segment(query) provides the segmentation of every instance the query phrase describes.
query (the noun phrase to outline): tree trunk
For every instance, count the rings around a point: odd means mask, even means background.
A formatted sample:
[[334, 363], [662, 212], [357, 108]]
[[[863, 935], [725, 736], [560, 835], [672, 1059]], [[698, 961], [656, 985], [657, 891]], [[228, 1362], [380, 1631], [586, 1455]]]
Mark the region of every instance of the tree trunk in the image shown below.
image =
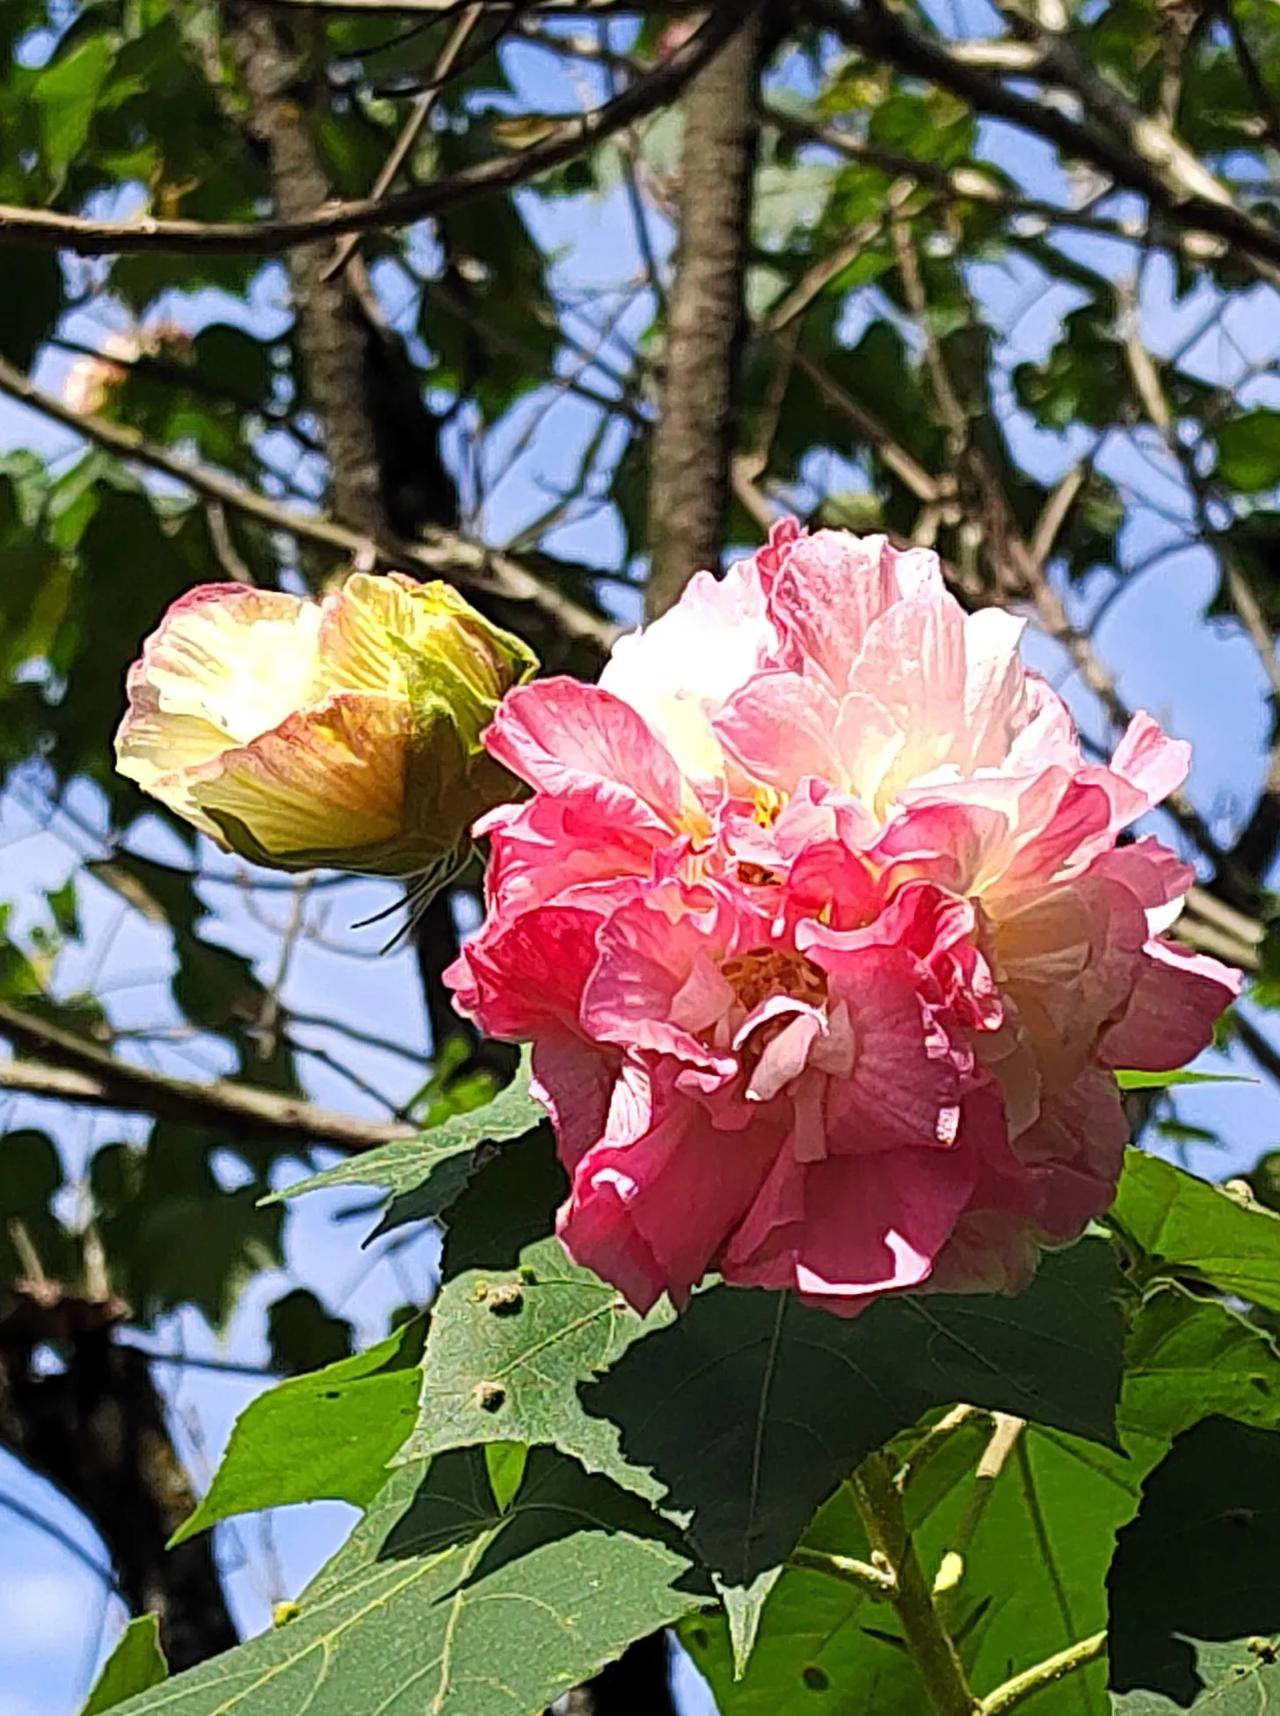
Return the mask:
[[[208, 1533], [168, 1551], [166, 1541], [197, 1503], [169, 1432], [164, 1405], [144, 1354], [116, 1342], [114, 1331], [120, 1308], [61, 1295], [43, 1285], [19, 1296], [15, 1309], [0, 1322], [0, 1442], [29, 1468], [55, 1484], [94, 1526], [108, 1551], [122, 1597], [132, 1613], [154, 1612], [159, 1616], [161, 1644], [175, 1673], [237, 1644]], [[39, 1345], [52, 1345], [65, 1359], [61, 1374], [37, 1375], [32, 1356]]]
[[750, 8], [741, 27], [691, 83], [685, 96], [676, 277], [670, 305], [661, 419], [654, 434], [650, 494], [650, 573], [646, 601], [652, 617], [674, 604], [695, 570], [718, 567], [731, 486], [736, 374], [744, 327], [743, 283], [749, 239], [752, 178], [758, 141], [757, 86], [765, 40], [763, 8]]

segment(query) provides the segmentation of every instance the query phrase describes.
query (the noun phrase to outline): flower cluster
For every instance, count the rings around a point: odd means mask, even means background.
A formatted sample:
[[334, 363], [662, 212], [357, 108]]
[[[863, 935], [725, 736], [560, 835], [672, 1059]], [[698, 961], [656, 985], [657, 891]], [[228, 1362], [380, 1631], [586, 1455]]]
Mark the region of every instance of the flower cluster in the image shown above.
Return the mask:
[[129, 707], [116, 737], [117, 767], [125, 775], [220, 844], [260, 863], [293, 871], [325, 866], [406, 877], [449, 867], [472, 819], [514, 791], [512, 778], [483, 749], [480, 737], [504, 693], [536, 671], [536, 658], [520, 640], [492, 625], [444, 583], [419, 584], [402, 575], [355, 574], [322, 602], [231, 584], [198, 586], [173, 605], [128, 675]]
[[1085, 762], [1066, 706], [1018, 657], [1020, 622], [998, 610], [966, 615], [944, 588], [935, 555], [829, 531], [807, 536], [790, 520], [720, 582], [701, 574], [670, 613], [619, 644], [597, 687], [553, 677], [509, 692], [485, 738], [491, 756], [534, 788], [532, 799], [493, 810], [476, 829], [491, 840], [486, 922], [449, 974], [459, 1008], [496, 1036], [532, 1041], [536, 1087], [552, 1115], [572, 1190], [558, 1223], [566, 1247], [646, 1310], [665, 1289], [679, 1304], [710, 1268], [731, 1281], [786, 1288], [847, 1314], [888, 1290], [1013, 1290], [1028, 1281], [1041, 1246], [1073, 1239], [1112, 1198], [1127, 1132], [1113, 1068], [1174, 1069], [1202, 1049], [1237, 988], [1236, 974], [1165, 939], [1191, 873], [1156, 840], [1116, 838], [1184, 779], [1189, 750], [1138, 714], [1106, 767]]

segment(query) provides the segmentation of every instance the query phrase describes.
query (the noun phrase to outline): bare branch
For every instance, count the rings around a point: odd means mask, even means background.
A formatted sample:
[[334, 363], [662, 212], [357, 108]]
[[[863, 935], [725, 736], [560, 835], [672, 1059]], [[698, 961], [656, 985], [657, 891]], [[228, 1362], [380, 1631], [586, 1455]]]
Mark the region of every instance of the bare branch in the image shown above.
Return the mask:
[[222, 1080], [202, 1084], [134, 1067], [76, 1035], [0, 1001], [0, 1031], [23, 1055], [32, 1050], [40, 1059], [0, 1062], [0, 1089], [124, 1112], [135, 1112], [183, 1124], [213, 1127], [230, 1134], [249, 1133], [296, 1149], [322, 1144], [352, 1151], [367, 1150], [414, 1133], [411, 1127], [365, 1121], [334, 1112], [304, 1100]]
[[364, 533], [320, 514], [311, 515], [286, 507], [244, 486], [214, 468], [176, 455], [132, 430], [95, 415], [76, 413], [57, 397], [39, 388], [7, 361], [0, 358], [0, 392], [21, 402], [118, 456], [164, 474], [205, 496], [269, 528], [318, 544], [361, 563], [386, 569], [411, 568], [428, 576], [447, 578], [473, 591], [530, 606], [540, 611], [566, 638], [578, 640], [604, 653], [614, 642], [618, 629], [534, 575], [514, 557], [451, 531], [433, 529], [420, 540], [407, 544]]
[[[1262, 277], [1273, 280], [1280, 265], [1280, 231], [1264, 226], [1240, 209], [1216, 180], [1212, 196], [1202, 182], [1192, 183], [1179, 150], [1167, 148], [1168, 134], [1140, 113], [1137, 131], [1130, 125], [1124, 138], [1117, 138], [1090, 119], [1075, 120], [1054, 106], [1006, 87], [994, 73], [964, 61], [940, 41], [918, 32], [877, 0], [852, 9], [838, 0], [804, 0], [809, 16], [849, 45], [957, 94], [980, 113], [1007, 121], [1048, 140], [1069, 155], [1100, 168], [1119, 185], [1141, 193], [1169, 224], [1219, 241], [1210, 254], [1232, 247], [1252, 258]], [[1121, 94], [1108, 84], [1108, 94], [1123, 103]], [[1059, 60], [1054, 69], [1063, 76], [1065, 67]]]
[[126, 222], [115, 222], [0, 204], [0, 244], [62, 249], [86, 256], [145, 251], [273, 255], [289, 247], [349, 233], [401, 226], [440, 215], [485, 195], [511, 190], [566, 162], [673, 100], [732, 34], [743, 16], [738, 5], [720, 4], [692, 38], [608, 104], [556, 124], [540, 141], [518, 152], [505, 152], [460, 169], [457, 173], [393, 195], [332, 202], [303, 215], [240, 223], [156, 219], [145, 215]]
[[[530, 10], [549, 15], [575, 15], [584, 13], [596, 16], [616, 14], [658, 13], [675, 16], [696, 13], [704, 8], [705, 0], [483, 0], [484, 10], [500, 14]], [[367, 16], [427, 15], [443, 19], [460, 11], [468, 0], [262, 0], [279, 10], [332, 11]]]
[[[414, 101], [410, 114], [371, 187], [370, 196], [375, 200], [385, 197], [391, 190], [429, 120], [461, 51], [483, 14], [483, 4], [470, 4], [443, 46], [435, 64], [430, 82]], [[332, 260], [321, 273], [322, 281], [340, 275], [359, 247], [360, 233], [351, 233], [342, 239]]]

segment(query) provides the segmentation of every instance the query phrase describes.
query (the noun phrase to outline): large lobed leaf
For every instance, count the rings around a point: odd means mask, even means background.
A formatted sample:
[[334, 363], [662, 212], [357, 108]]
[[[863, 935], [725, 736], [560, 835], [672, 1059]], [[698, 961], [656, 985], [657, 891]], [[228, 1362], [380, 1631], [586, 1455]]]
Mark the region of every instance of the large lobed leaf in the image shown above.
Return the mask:
[[483, 1453], [473, 1449], [405, 1467], [393, 1477], [351, 1539], [301, 1598], [296, 1613], [283, 1627], [118, 1707], [119, 1716], [343, 1716], [362, 1711], [385, 1716], [531, 1716], [617, 1655], [634, 1636], [671, 1622], [707, 1600], [711, 1590], [683, 1550], [677, 1535], [636, 1498], [551, 1450], [533, 1452], [518, 1493], [504, 1512], [494, 1504]]
[[315, 1190], [347, 1184], [383, 1188], [398, 1198], [414, 1195], [414, 1217], [421, 1219], [438, 1214], [459, 1196], [471, 1173], [476, 1153], [484, 1143], [502, 1144], [532, 1131], [546, 1116], [530, 1091], [529, 1057], [526, 1053], [512, 1082], [491, 1101], [478, 1109], [454, 1115], [417, 1137], [394, 1142], [353, 1157], [298, 1182], [273, 1195], [278, 1199], [290, 1199]]
[[531, 1145], [499, 1159], [456, 1207], [446, 1258], [447, 1281], [436, 1303], [424, 1358], [422, 1407], [406, 1458], [473, 1443], [514, 1440], [550, 1442], [650, 1499], [685, 1530], [709, 1568], [729, 1585], [747, 1585], [791, 1550], [817, 1506], [864, 1455], [912, 1423], [929, 1407], [961, 1400], [1012, 1412], [1106, 1443], [1112, 1442], [1122, 1363], [1120, 1280], [1109, 1246], [1094, 1240], [1046, 1260], [1034, 1284], [1022, 1295], [882, 1299], [857, 1319], [845, 1320], [781, 1294], [717, 1286], [699, 1292], [679, 1319], [661, 1311], [642, 1321], [592, 1273], [572, 1266], [553, 1239], [513, 1245], [516, 1211], [555, 1200], [554, 1181]]
[[[969, 1680], [979, 1694], [1108, 1624], [1106, 1577], [1117, 1534], [1147, 1504], [1141, 1487], [1176, 1435], [1211, 1409], [1269, 1427], [1280, 1423], [1280, 1365], [1270, 1338], [1222, 1305], [1203, 1302], [1173, 1285], [1150, 1294], [1131, 1331], [1120, 1421], [1124, 1452], [1030, 1425], [1021, 1432], [986, 1493], [973, 1524], [974, 1471], [990, 1431], [972, 1421], [956, 1432], [910, 1477], [905, 1498], [915, 1546], [931, 1579], [949, 1551], [962, 1551], [961, 1574], [939, 1601], [956, 1634]], [[697, 1616], [682, 1625], [682, 1636], [713, 1689], [723, 1716], [809, 1716], [827, 1710], [905, 1711], [925, 1707], [890, 1609], [810, 1568], [788, 1567], [767, 1597], [746, 1675], [736, 1681], [728, 1624], [720, 1617]], [[1038, 1693], [1028, 1708], [1037, 1716], [1103, 1716], [1109, 1707], [1106, 1666], [1102, 1663]], [[842, 1492], [821, 1511], [803, 1539], [805, 1547], [855, 1557], [868, 1553], [858, 1517]], [[1173, 1705], [1131, 1702], [1120, 1701], [1125, 1715], [1172, 1711]], [[926, 1425], [895, 1445], [904, 1457], [919, 1452]], [[1201, 1673], [1211, 1682], [1214, 1669], [1201, 1655]], [[831, 1694], [825, 1707], [814, 1691]]]
[[1185, 1433], [1146, 1481], [1141, 1512], [1121, 1536], [1110, 1575], [1112, 1672], [1118, 1716], [1169, 1716], [1190, 1709], [1221, 1716], [1260, 1716], [1280, 1695], [1280, 1582], [1276, 1568], [1277, 1531], [1280, 1526], [1280, 1436], [1275, 1431], [1212, 1416]]

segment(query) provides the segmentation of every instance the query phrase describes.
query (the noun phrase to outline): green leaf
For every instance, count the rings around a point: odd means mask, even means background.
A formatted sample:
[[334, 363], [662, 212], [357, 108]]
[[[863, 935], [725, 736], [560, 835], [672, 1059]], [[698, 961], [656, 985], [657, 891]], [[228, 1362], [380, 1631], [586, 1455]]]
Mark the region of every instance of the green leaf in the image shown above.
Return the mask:
[[306, 1192], [339, 1185], [360, 1185], [384, 1188], [407, 1203], [398, 1210], [394, 1202], [386, 1217], [384, 1228], [403, 1220], [436, 1217], [455, 1202], [468, 1182], [482, 1145], [506, 1143], [529, 1132], [545, 1119], [545, 1112], [530, 1093], [527, 1051], [512, 1082], [484, 1107], [452, 1116], [420, 1137], [391, 1143], [340, 1163], [272, 1195], [269, 1201], [292, 1198]]
[[347, 1358], [352, 1352], [352, 1329], [349, 1322], [330, 1313], [310, 1289], [295, 1288], [274, 1301], [267, 1307], [267, 1338], [274, 1368], [284, 1374], [308, 1372]]
[[1242, 1075], [1216, 1074], [1181, 1069], [1169, 1072], [1119, 1071], [1115, 1075], [1119, 1088], [1123, 1091], [1158, 1090], [1179, 1086], [1232, 1083], [1253, 1084], [1259, 1081]]
[[1270, 408], [1258, 408], [1228, 418], [1217, 430], [1218, 461], [1216, 474], [1222, 481], [1241, 493], [1256, 493], [1268, 490], [1280, 483], [1280, 411]]
[[35, 87], [35, 99], [38, 104], [42, 155], [55, 185], [60, 185], [67, 169], [86, 143], [101, 89], [111, 67], [114, 51], [112, 39], [103, 32], [91, 35], [43, 71]]
[[302, 1597], [289, 1624], [203, 1665], [120, 1708], [124, 1716], [313, 1716], [425, 1716], [533, 1716], [619, 1654], [632, 1639], [676, 1620], [712, 1596], [672, 1530], [635, 1497], [550, 1450], [532, 1452], [519, 1494], [504, 1513], [495, 1507], [482, 1453], [459, 1452], [396, 1472], [348, 1543]]
[[59, 887], [45, 891], [45, 900], [54, 921], [55, 928], [60, 936], [67, 939], [77, 938], [80, 933], [80, 925], [76, 877], [73, 872]]
[[1280, 1356], [1270, 1335], [1220, 1303], [1201, 1299], [1176, 1284], [1164, 1284], [1148, 1294], [1129, 1340], [1120, 1421], [1127, 1445], [1133, 1448], [1137, 1439], [1154, 1437], [1168, 1440], [1209, 1414], [1220, 1413], [1250, 1424], [1280, 1426]]
[[764, 1570], [746, 1586], [718, 1586], [731, 1648], [733, 1680], [737, 1681], [742, 1678], [755, 1646], [765, 1605], [783, 1571], [780, 1566]]
[[319, 1499], [343, 1500], [365, 1507], [386, 1481], [386, 1469], [412, 1427], [417, 1397], [417, 1364], [421, 1355], [423, 1324], [419, 1321], [406, 1325], [367, 1351], [312, 1373], [282, 1383], [255, 1399], [238, 1418], [226, 1453], [203, 1500], [173, 1536], [176, 1545], [220, 1520], [241, 1513]]
[[1191, 1673], [1196, 1685], [1189, 1703], [1178, 1702], [1153, 1689], [1142, 1688], [1113, 1692], [1110, 1706], [1115, 1716], [1192, 1716], [1197, 1711], [1203, 1716], [1265, 1716], [1280, 1688], [1274, 1640], [1261, 1635], [1227, 1642], [1194, 1641], [1195, 1666]]
[[[674, 1313], [661, 1308], [642, 1320], [613, 1288], [590, 1271], [573, 1264], [555, 1237], [524, 1247], [518, 1269], [494, 1274], [482, 1268], [468, 1270], [447, 1281], [434, 1304], [423, 1365], [423, 1389], [417, 1426], [403, 1453], [407, 1460], [474, 1443], [513, 1438], [526, 1444], [562, 1444], [590, 1469], [627, 1481], [619, 1467], [616, 1429], [607, 1419], [586, 1417], [578, 1400], [578, 1384], [607, 1367], [640, 1333], [668, 1322]], [[638, 1486], [653, 1500], [661, 1490], [642, 1481]]]
[[[538, 1153], [532, 1149], [493, 1164], [457, 1208], [446, 1253], [446, 1282], [435, 1304], [425, 1357], [421, 1414], [405, 1457], [419, 1457], [455, 1446], [510, 1439], [551, 1443], [652, 1500], [689, 1534], [708, 1565], [726, 1585], [746, 1585], [790, 1551], [817, 1505], [865, 1454], [911, 1423], [929, 1406], [963, 1400], [1013, 1412], [1105, 1441], [1112, 1440], [1123, 1356], [1118, 1274], [1109, 1246], [1093, 1240], [1046, 1259], [1032, 1287], [1017, 1296], [885, 1298], [851, 1321], [802, 1304], [789, 1295], [720, 1286], [699, 1292], [679, 1319], [662, 1309], [641, 1320], [593, 1273], [571, 1264], [553, 1239], [513, 1242], [512, 1230], [546, 1232], [534, 1213], [551, 1188], [535, 1186]], [[530, 1206], [523, 1226], [513, 1218], [524, 1197]]]
[[55, 1142], [43, 1131], [23, 1129], [0, 1136], [0, 1283], [30, 1274], [33, 1257], [47, 1277], [57, 1279], [77, 1267], [72, 1240], [54, 1213], [54, 1200], [65, 1184], [62, 1159]]
[[[0, 355], [23, 368], [29, 364], [40, 342], [54, 328], [61, 305], [62, 276], [56, 251], [14, 249], [5, 255], [6, 309], [0, 321]], [[42, 548], [36, 540], [30, 539], [25, 546], [28, 561], [42, 554]], [[6, 580], [17, 578], [21, 568], [21, 562], [9, 567]]]
[[1144, 1276], [1161, 1274], [1203, 1281], [1226, 1293], [1235, 1294], [1273, 1310], [1280, 1310], [1280, 1216], [1197, 1178], [1163, 1160], [1132, 1148], [1127, 1154], [1118, 1194], [1108, 1218], [1126, 1243], [1136, 1249]]
[[[1105, 1579], [1116, 1529], [1137, 1507], [1140, 1474], [1119, 1454], [1059, 1433], [1027, 1426], [985, 1490], [976, 1528], [967, 1533], [976, 1465], [990, 1438], [989, 1427], [976, 1422], [954, 1433], [906, 1489], [906, 1510], [916, 1551], [930, 1581], [960, 1553], [961, 1577], [936, 1595], [972, 1687], [981, 1695], [1065, 1645], [1106, 1626]], [[711, 1685], [722, 1716], [843, 1716], [843, 1712], [921, 1713], [930, 1707], [891, 1608], [810, 1567], [788, 1566], [765, 1601], [755, 1648], [742, 1679], [735, 1681], [729, 1626], [717, 1617], [692, 1617], [681, 1626], [681, 1638]], [[850, 1495], [843, 1489], [821, 1510], [804, 1538], [805, 1549], [866, 1559], [869, 1548]], [[1105, 1710], [1105, 1667], [1098, 1664], [1027, 1706], [1037, 1716], [1087, 1716]]]
[[[950, 1551], [962, 1549], [961, 1574], [938, 1599], [958, 1636], [969, 1680], [979, 1693], [1106, 1624], [1104, 1580], [1116, 1533], [1138, 1511], [1143, 1477], [1164, 1454], [1170, 1439], [1209, 1410], [1227, 1412], [1251, 1422], [1275, 1424], [1280, 1404], [1280, 1363], [1269, 1337], [1220, 1304], [1198, 1299], [1170, 1284], [1147, 1296], [1130, 1335], [1120, 1421], [1127, 1456], [1051, 1429], [1025, 1428], [988, 1488], [971, 1530], [975, 1466], [989, 1440], [989, 1429], [973, 1421], [951, 1434], [913, 1474], [906, 1490], [908, 1517], [918, 1552], [931, 1579]], [[730, 1627], [718, 1618], [693, 1617], [682, 1628], [682, 1637], [712, 1685], [723, 1716], [822, 1716], [814, 1691], [831, 1690], [831, 1710], [922, 1710], [926, 1703], [909, 1662], [899, 1647], [891, 1612], [828, 1576], [800, 1567], [787, 1567], [764, 1604], [756, 1646], [743, 1680], [735, 1681]], [[848, 1496], [841, 1491], [821, 1511], [803, 1539], [806, 1548], [865, 1558], [868, 1547]], [[1078, 1716], [1107, 1710], [1102, 1664], [1036, 1696], [1035, 1716]], [[902, 1457], [921, 1443], [927, 1423], [894, 1445]]]
[[210, 1158], [228, 1142], [223, 1135], [163, 1122], [157, 1124], [145, 1150], [121, 1143], [104, 1146], [90, 1159], [88, 1179], [94, 1202], [96, 1228], [104, 1246], [112, 1288], [131, 1303], [140, 1318], [152, 1318], [185, 1303], [196, 1305], [215, 1328], [225, 1325], [245, 1285], [259, 1270], [279, 1263], [283, 1211], [259, 1207], [260, 1185], [244, 1184], [227, 1191], [220, 1184]]
[[80, 1715], [97, 1716], [120, 1705], [123, 1701], [145, 1692], [168, 1678], [168, 1666], [159, 1642], [159, 1616], [153, 1612], [146, 1612], [130, 1620], [103, 1668]]
[[851, 1321], [802, 1304], [789, 1295], [722, 1287], [698, 1294], [681, 1318], [636, 1340], [606, 1375], [581, 1392], [586, 1414], [619, 1425], [621, 1450], [629, 1465], [664, 1485], [663, 1511], [683, 1522], [707, 1561], [727, 1582], [746, 1584], [789, 1552], [816, 1506], [861, 1458], [935, 1405], [966, 1401], [1078, 1432], [1104, 1443], [1112, 1441], [1122, 1362], [1122, 1331], [1116, 1266], [1107, 1246], [1087, 1240], [1069, 1252], [1046, 1258], [1034, 1283], [1015, 1299], [991, 1295], [885, 1298]]
[[505, 1512], [521, 1487], [528, 1460], [529, 1449], [525, 1444], [518, 1442], [488, 1443], [483, 1450], [492, 1497], [499, 1510]]
[[1116, 1711], [1123, 1716], [1172, 1716], [1173, 1711], [1202, 1710], [1217, 1716], [1258, 1716], [1280, 1695], [1280, 1582], [1276, 1577], [1276, 1544], [1280, 1521], [1280, 1434], [1215, 1416], [1188, 1430], [1146, 1480], [1139, 1516], [1121, 1535], [1108, 1582], [1111, 1605], [1110, 1648]]

